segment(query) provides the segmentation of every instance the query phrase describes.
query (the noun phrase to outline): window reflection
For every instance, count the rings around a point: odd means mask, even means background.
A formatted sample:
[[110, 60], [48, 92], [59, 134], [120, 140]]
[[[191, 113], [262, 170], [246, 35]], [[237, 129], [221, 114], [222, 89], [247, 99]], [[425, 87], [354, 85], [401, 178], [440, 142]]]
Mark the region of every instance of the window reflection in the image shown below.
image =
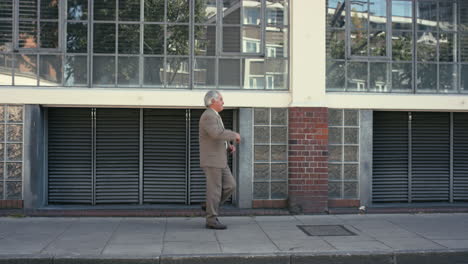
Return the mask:
[[370, 89], [377, 92], [386, 92], [388, 91], [387, 70], [388, 64], [386, 63], [370, 63]]
[[15, 74], [14, 79], [15, 85], [26, 86], [37, 86], [37, 55], [22, 54], [15, 57]]
[[409, 30], [412, 28], [413, 18], [413, 14], [412, 16], [413, 11], [412, 2], [410, 1], [397, 1], [393, 0], [392, 3], [392, 27], [393, 29], [402, 30]]
[[288, 41], [288, 34], [286, 28], [278, 28], [268, 27], [266, 31], [265, 40], [265, 56], [271, 58], [276, 58], [287, 57]]
[[345, 73], [346, 71], [345, 66], [345, 62], [343, 61], [329, 61], [328, 59], [327, 64], [327, 71], [326, 86], [331, 89], [334, 90], [344, 90], [345, 88]]
[[242, 29], [242, 47], [244, 48], [241, 50], [245, 53], [260, 53], [261, 51], [261, 33], [260, 28], [257, 27], [245, 26]]
[[346, 8], [346, 4], [345, 0], [328, 0], [327, 13], [327, 24], [331, 27], [344, 28], [346, 19], [345, 20], [346, 11], [345, 13]]
[[265, 62], [265, 89], [287, 89], [288, 73], [287, 60], [275, 59], [267, 59]]
[[214, 26], [195, 26], [194, 28], [195, 40], [195, 55], [205, 55], [214, 56], [216, 53], [216, 27]]
[[437, 33], [431, 32], [421, 32], [423, 33], [418, 33], [417, 46], [417, 60], [420, 61], [435, 61], [437, 58]]
[[288, 19], [287, 14], [288, 8], [287, 1], [285, 0], [267, 0], [266, 3], [266, 22], [268, 25], [283, 26], [289, 25], [288, 24]]
[[417, 79], [416, 81], [418, 90], [437, 90], [437, 64], [433, 64], [419, 63], [417, 65]]
[[88, 15], [88, 0], [68, 0], [67, 6], [68, 8], [67, 12], [69, 21], [70, 20], [86, 20]]
[[412, 89], [412, 79], [413, 81], [412, 72], [412, 64], [410, 63], [392, 63], [392, 91], [411, 91]]
[[367, 29], [368, 19], [368, 1], [352, 0], [351, 3], [351, 24], [354, 29]]
[[93, 61], [93, 84], [104, 85], [114, 85], [115, 83], [115, 57], [111, 56], [94, 56]]
[[412, 33], [410, 32], [393, 32], [392, 41], [392, 56], [393, 60], [398, 61], [411, 61], [412, 59], [412, 48], [413, 44], [412, 39]]
[[88, 43], [87, 38], [88, 34], [87, 25], [86, 23], [68, 23], [67, 26], [67, 40], [66, 38], [67, 46], [67, 52], [72, 53], [86, 53], [87, 51], [87, 45]]
[[369, 3], [369, 11], [370, 28], [373, 29], [386, 30], [387, 18], [387, 7], [386, 0], [371, 0]]
[[40, 55], [39, 85], [44, 86], [58, 86], [62, 84], [62, 55]]
[[217, 9], [216, 0], [195, 0], [195, 23], [204, 23], [215, 24], [216, 22]]
[[194, 73], [193, 71], [194, 79], [194, 87], [197, 88], [214, 88], [216, 84], [215, 81], [216, 64], [216, 60], [214, 59], [200, 58], [196, 58], [194, 62]]
[[437, 2], [433, 1], [428, 2], [424, 1], [418, 1], [417, 6], [417, 29], [420, 30], [437, 30]]
[[139, 57], [125, 57], [119, 56], [118, 59], [118, 85], [138, 86], [139, 84]]
[[85, 85], [87, 84], [87, 56], [68, 56], [65, 61], [65, 77], [64, 82], [66, 86]]
[[243, 66], [243, 89], [265, 89], [265, 63], [263, 59], [244, 59], [242, 64]]
[[456, 7], [455, 2], [446, 1], [442, 1], [440, 2], [439, 3], [439, 26], [441, 30], [447, 31], [456, 30]]
[[367, 70], [368, 63], [366, 62], [350, 62], [348, 65], [348, 83], [347, 90], [354, 91], [366, 91], [368, 87], [367, 79], [368, 73], [368, 68]]
[[219, 62], [219, 78], [218, 76], [219, 82], [219, 87], [225, 89], [236, 89], [240, 88], [240, 60], [238, 59], [220, 59]]
[[4, 54], [0, 54], [0, 85], [12, 85], [13, 78], [12, 74], [13, 62], [13, 56], [11, 55]]
[[187, 88], [189, 84], [190, 75], [189, 68], [189, 63], [188, 58], [168, 58], [166, 66], [166, 81], [168, 87], [177, 88]]
[[453, 64], [440, 64], [439, 67], [439, 91], [447, 93], [454, 92], [457, 88], [458, 87], [457, 82], [457, 65]]

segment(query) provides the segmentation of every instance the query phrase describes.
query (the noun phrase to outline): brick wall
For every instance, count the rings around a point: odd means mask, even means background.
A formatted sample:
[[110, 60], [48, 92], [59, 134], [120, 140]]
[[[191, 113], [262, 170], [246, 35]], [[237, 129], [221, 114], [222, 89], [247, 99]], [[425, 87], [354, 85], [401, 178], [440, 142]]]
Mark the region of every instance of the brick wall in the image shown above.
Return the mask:
[[328, 204], [328, 112], [327, 108], [303, 108], [297, 107], [289, 109], [289, 157], [288, 161], [289, 167], [289, 204], [290, 210], [294, 213], [321, 213], [327, 210]]

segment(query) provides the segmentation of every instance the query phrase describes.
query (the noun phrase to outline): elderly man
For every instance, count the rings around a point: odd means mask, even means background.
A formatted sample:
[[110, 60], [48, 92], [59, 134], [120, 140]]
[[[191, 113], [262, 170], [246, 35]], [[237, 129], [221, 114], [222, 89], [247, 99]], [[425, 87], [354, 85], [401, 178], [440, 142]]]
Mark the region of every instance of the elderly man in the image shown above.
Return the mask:
[[236, 187], [235, 179], [232, 175], [227, 163], [227, 153], [235, 153], [236, 147], [229, 142], [233, 141], [240, 142], [240, 134], [224, 128], [223, 122], [219, 114], [223, 109], [224, 102], [221, 94], [216, 91], [210, 91], [205, 94], [204, 103], [207, 108], [201, 116], [199, 124], [200, 165], [206, 176], [206, 205], [201, 207], [206, 210], [206, 228], [213, 229], [227, 229], [226, 225], [220, 223], [217, 217], [218, 215], [219, 206], [225, 202], [234, 191]]

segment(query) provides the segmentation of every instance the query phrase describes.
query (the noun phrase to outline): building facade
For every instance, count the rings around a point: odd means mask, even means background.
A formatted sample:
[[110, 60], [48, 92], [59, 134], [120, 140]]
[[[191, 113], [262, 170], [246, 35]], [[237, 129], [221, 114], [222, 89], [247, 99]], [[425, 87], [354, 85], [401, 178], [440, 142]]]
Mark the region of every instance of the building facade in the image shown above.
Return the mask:
[[466, 61], [468, 5], [460, 0], [368, 0], [364, 1], [330, 0], [311, 1], [273, 0], [5, 0], [0, 5], [0, 208], [69, 208], [78, 205], [92, 208], [118, 205], [126, 208], [189, 205], [199, 204], [204, 198], [204, 176], [198, 164], [198, 120], [203, 110], [203, 97], [207, 90], [216, 89], [223, 93], [226, 110], [221, 113], [226, 126], [240, 132], [242, 141], [230, 163], [239, 188], [230, 203], [239, 208], [289, 208], [292, 212], [319, 213], [334, 207], [383, 206], [423, 206], [465, 204], [468, 199], [468, 110], [465, 84], [468, 68]]

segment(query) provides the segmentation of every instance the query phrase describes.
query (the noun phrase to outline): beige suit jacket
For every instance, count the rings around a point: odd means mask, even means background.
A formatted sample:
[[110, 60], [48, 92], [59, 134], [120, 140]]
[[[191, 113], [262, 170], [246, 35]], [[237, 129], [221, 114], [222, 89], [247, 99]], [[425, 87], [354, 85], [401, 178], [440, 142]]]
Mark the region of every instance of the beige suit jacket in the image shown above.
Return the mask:
[[234, 141], [236, 138], [236, 133], [232, 131], [223, 128], [221, 117], [211, 108], [207, 108], [202, 115], [200, 119], [199, 126], [200, 161], [200, 167], [227, 168], [227, 151], [225, 141]]

